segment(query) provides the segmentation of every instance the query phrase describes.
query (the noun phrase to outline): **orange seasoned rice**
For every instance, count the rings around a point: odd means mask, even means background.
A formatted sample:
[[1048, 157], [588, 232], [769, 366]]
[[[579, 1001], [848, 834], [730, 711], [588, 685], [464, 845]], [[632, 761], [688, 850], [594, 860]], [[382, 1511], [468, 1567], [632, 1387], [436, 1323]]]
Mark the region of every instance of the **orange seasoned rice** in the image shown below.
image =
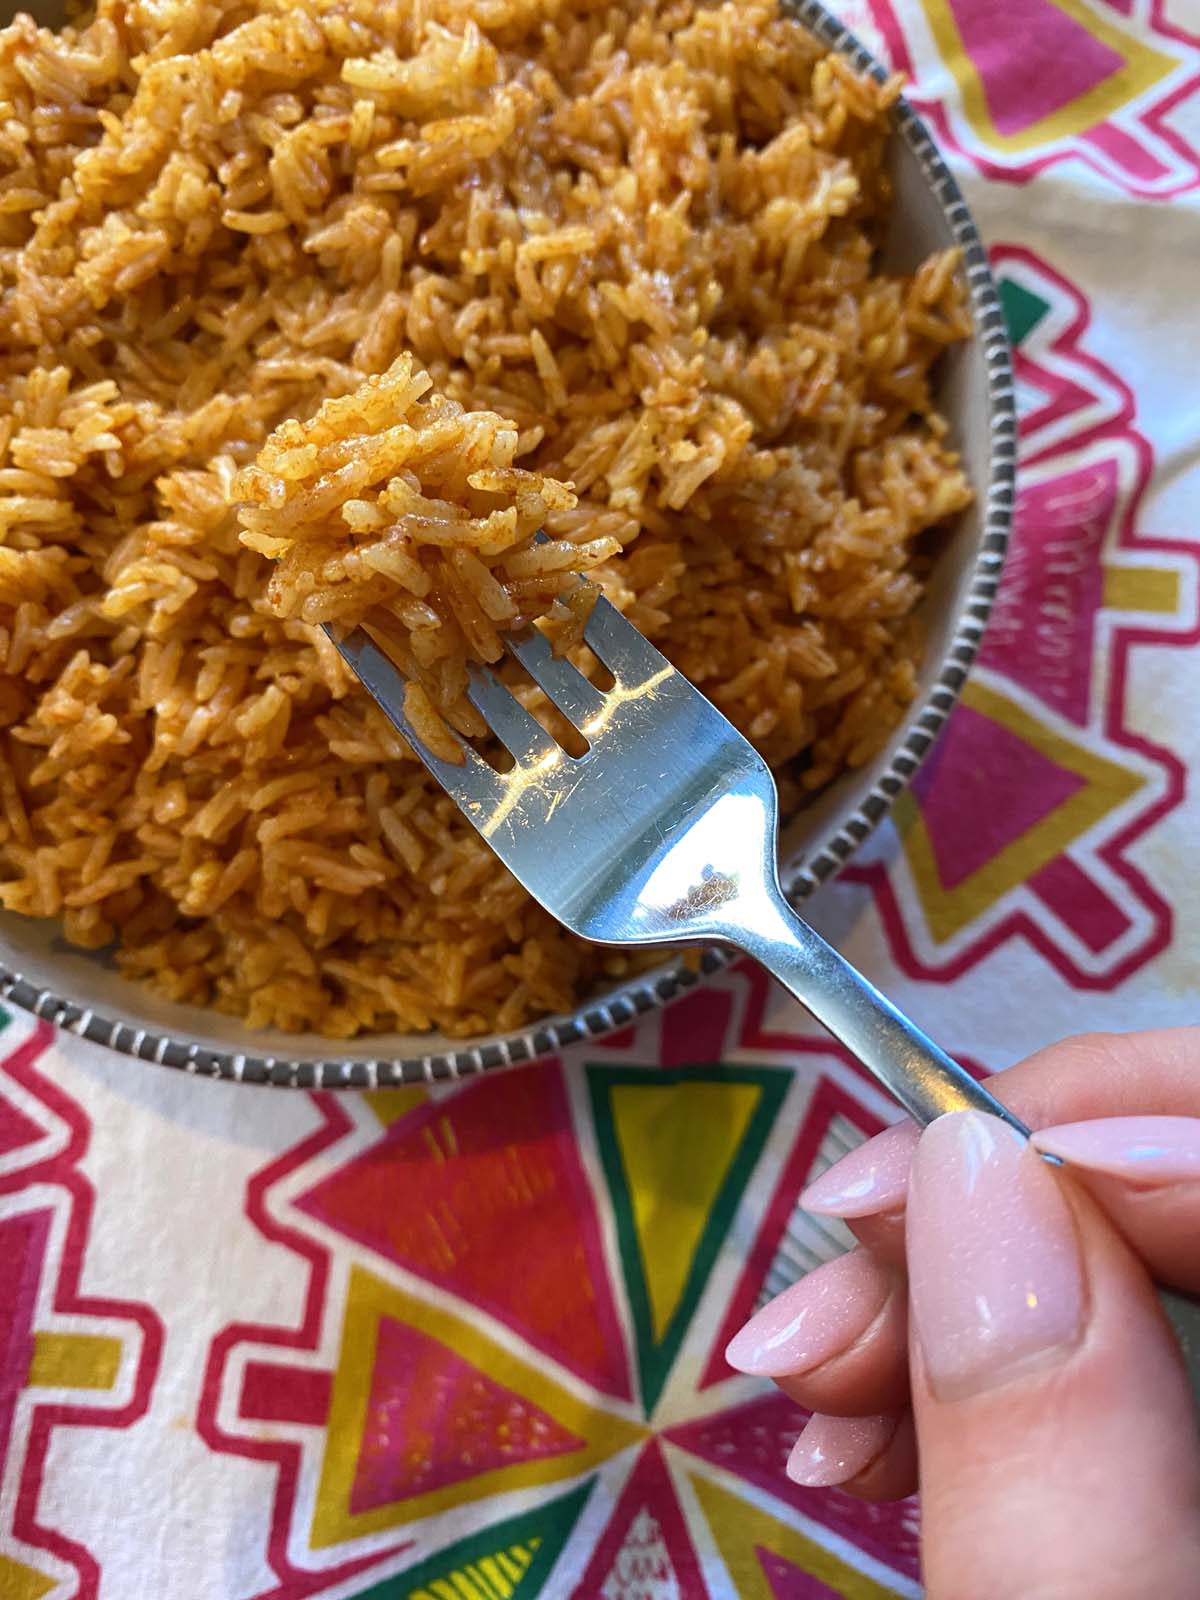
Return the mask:
[[[572, 616], [566, 574], [583, 569], [750, 736], [777, 770], [788, 802], [877, 753], [914, 695], [921, 536], [968, 504], [970, 492], [931, 397], [930, 371], [941, 350], [971, 331], [953, 254], [935, 255], [908, 278], [884, 274], [876, 254], [890, 199], [883, 154], [894, 87], [860, 79], [768, 0], [157, 0], [102, 0], [87, 20], [54, 34], [21, 17], [0, 33], [0, 900], [10, 911], [58, 920], [76, 945], [115, 948], [122, 971], [168, 995], [277, 1027], [336, 1035], [436, 1027], [462, 1037], [570, 1006], [630, 960], [576, 941], [530, 903], [351, 678], [317, 624], [374, 615], [428, 696], [469, 732], [460, 692], [467, 659], [493, 659], [503, 629], [535, 615]], [[421, 439], [441, 427], [446, 454], [421, 466]], [[528, 541], [539, 522], [552, 541], [549, 565]]]
[[433, 380], [404, 352], [382, 376], [373, 376], [349, 396], [324, 401], [310, 422], [284, 421], [230, 487], [238, 506], [241, 543], [277, 561], [267, 592], [275, 614], [347, 630], [366, 623], [409, 678], [406, 697], [409, 719], [435, 753], [459, 763], [463, 753], [445, 723], [466, 735], [485, 736], [486, 725], [467, 699], [468, 664], [500, 661], [504, 634], [546, 617], [562, 650], [579, 641], [597, 591], [578, 577], [621, 551], [615, 537], [572, 542], [538, 537], [553, 512], [570, 512], [578, 502], [569, 485], [512, 464], [520, 440], [515, 425], [488, 411], [471, 411], [430, 391]]

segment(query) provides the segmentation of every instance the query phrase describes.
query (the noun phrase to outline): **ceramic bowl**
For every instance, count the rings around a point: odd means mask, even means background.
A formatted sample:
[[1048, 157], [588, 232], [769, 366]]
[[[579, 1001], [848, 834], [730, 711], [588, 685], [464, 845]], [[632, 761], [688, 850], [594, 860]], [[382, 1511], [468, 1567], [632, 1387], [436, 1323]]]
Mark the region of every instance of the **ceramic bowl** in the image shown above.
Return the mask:
[[[799, 901], [835, 874], [868, 835], [923, 762], [961, 691], [984, 628], [1003, 565], [1012, 516], [1016, 435], [1010, 355], [1005, 326], [980, 236], [956, 184], [921, 121], [902, 100], [895, 107], [891, 154], [895, 191], [892, 230], [884, 251], [888, 265], [902, 269], [951, 244], [961, 247], [975, 328], [974, 338], [947, 353], [938, 370], [939, 402], [976, 493], [976, 503], [962, 515], [935, 566], [922, 611], [928, 644], [912, 717], [870, 767], [843, 775], [786, 825], [780, 841], [781, 876], [788, 894]], [[370, 1087], [463, 1076], [534, 1059], [587, 1037], [597, 1037], [664, 1003], [729, 961], [725, 951], [705, 951], [697, 974], [675, 960], [594, 994], [573, 1013], [542, 1019], [517, 1033], [456, 1041], [437, 1034], [380, 1034], [340, 1045], [315, 1036], [253, 1031], [237, 1019], [165, 1000], [121, 977], [111, 966], [66, 944], [55, 924], [0, 913], [0, 992], [6, 1000], [77, 1034], [134, 1057], [206, 1076], [296, 1087]], [[864, 71], [882, 75], [883, 70], [844, 27], [815, 0], [796, 0], [791, 10], [813, 33]], [[30, 8], [53, 23], [53, 0]]]

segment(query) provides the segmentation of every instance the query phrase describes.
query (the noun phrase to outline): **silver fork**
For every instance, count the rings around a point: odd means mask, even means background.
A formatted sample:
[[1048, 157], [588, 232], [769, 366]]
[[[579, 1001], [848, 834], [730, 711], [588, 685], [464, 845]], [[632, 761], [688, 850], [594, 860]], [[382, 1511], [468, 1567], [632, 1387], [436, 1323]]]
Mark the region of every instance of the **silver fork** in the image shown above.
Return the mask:
[[[405, 678], [362, 628], [331, 640], [395, 727], [521, 884], [568, 929], [593, 942], [616, 945], [727, 944], [751, 954], [845, 1046], [922, 1126], [949, 1111], [975, 1109], [990, 1113], [1028, 1138], [1026, 1126], [943, 1051], [788, 906], [776, 875], [778, 802], [773, 776], [754, 748], [606, 599], [597, 599], [583, 638], [615, 680], [610, 690], [599, 690], [535, 628], [506, 641], [508, 651], [588, 743], [583, 756], [571, 757], [489, 669], [472, 668], [468, 698], [513, 758], [511, 771], [499, 772], [463, 741], [461, 766], [439, 758], [422, 743], [403, 714]], [[1186, 1350], [1194, 1388], [1200, 1396], [1200, 1315], [1191, 1301], [1166, 1293], [1162, 1300]]]

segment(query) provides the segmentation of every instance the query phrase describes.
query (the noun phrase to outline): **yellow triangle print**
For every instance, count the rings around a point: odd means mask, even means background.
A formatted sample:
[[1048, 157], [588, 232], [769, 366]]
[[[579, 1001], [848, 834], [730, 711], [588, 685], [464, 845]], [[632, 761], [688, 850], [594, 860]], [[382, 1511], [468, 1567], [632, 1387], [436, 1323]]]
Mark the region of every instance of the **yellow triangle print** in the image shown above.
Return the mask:
[[541, 1541], [537, 1537], [463, 1566], [434, 1581], [432, 1585], [414, 1590], [407, 1600], [510, 1600], [516, 1595]]
[[426, 1102], [429, 1098], [428, 1090], [422, 1085], [406, 1085], [398, 1087], [364, 1092], [362, 1097], [382, 1126], [386, 1129], [405, 1116], [409, 1111]]
[[0, 1595], [6, 1600], [39, 1600], [55, 1587], [55, 1580], [28, 1566], [0, 1553]]
[[646, 1429], [592, 1405], [561, 1385], [543, 1365], [535, 1367], [456, 1314], [417, 1299], [357, 1266], [350, 1274], [311, 1537], [315, 1549], [395, 1528], [480, 1498], [573, 1480], [644, 1437]]
[[776, 1592], [763, 1565], [761, 1552], [799, 1569], [845, 1600], [895, 1600], [900, 1590], [882, 1585], [800, 1531], [698, 1475], [690, 1480], [732, 1583], [737, 1600], [775, 1600]]
[[613, 1088], [611, 1098], [615, 1132], [630, 1191], [632, 1215], [646, 1281], [654, 1340], [661, 1341], [681, 1300], [702, 1235], [763, 1092], [757, 1083], [685, 1081], [659, 1084], [648, 1082]]

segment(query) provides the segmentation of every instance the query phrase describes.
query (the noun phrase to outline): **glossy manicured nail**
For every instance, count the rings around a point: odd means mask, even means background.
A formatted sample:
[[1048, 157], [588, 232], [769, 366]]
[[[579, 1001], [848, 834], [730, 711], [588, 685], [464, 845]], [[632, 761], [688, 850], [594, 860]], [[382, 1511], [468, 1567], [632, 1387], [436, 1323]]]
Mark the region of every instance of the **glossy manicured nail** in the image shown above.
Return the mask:
[[854, 1149], [813, 1182], [800, 1196], [800, 1207], [815, 1214], [857, 1218], [900, 1207], [904, 1202], [907, 1191], [909, 1169], [919, 1136], [919, 1130], [915, 1122], [907, 1121], [889, 1128]]
[[867, 1252], [857, 1249], [814, 1270], [763, 1307], [731, 1341], [725, 1352], [728, 1363], [740, 1372], [767, 1377], [793, 1376], [813, 1369], [852, 1346], [881, 1311], [892, 1287], [885, 1273]]
[[831, 1487], [850, 1482], [859, 1476], [880, 1457], [895, 1433], [898, 1420], [895, 1414], [846, 1418], [815, 1414], [801, 1433], [790, 1453], [786, 1467], [787, 1476], [798, 1484], [810, 1487]]
[[1034, 1135], [1033, 1142], [1039, 1150], [1062, 1158], [1068, 1164], [1150, 1186], [1200, 1180], [1200, 1118], [1165, 1116], [1134, 1116], [1072, 1123], [1041, 1130]]
[[907, 1205], [907, 1248], [911, 1308], [930, 1382], [942, 1398], [959, 1398], [997, 1386], [1023, 1367], [1067, 1348], [1079, 1338], [1084, 1316], [1084, 1287], [1078, 1246], [1071, 1214], [1052, 1169], [1027, 1147], [1021, 1136], [994, 1117], [971, 1110], [942, 1116], [922, 1134], [913, 1163]]

